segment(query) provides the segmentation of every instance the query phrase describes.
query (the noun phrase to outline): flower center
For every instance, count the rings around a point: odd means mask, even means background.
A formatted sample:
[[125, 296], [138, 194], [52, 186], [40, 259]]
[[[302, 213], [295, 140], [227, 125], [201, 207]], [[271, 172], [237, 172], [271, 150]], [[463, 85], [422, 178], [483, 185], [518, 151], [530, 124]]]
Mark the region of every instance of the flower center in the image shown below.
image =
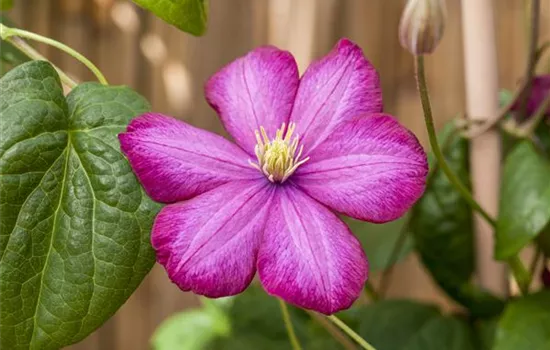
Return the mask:
[[296, 135], [292, 140], [292, 136], [296, 126], [295, 123], [290, 123], [287, 128], [285, 123], [276, 131], [276, 135], [274, 139], [270, 140], [264, 128], [260, 125], [260, 130], [255, 132], [257, 143], [255, 147], [255, 153], [257, 157], [257, 162], [253, 162], [249, 160], [250, 165], [262, 172], [271, 182], [277, 182], [281, 183], [287, 180], [296, 170], [299, 166], [309, 160], [309, 157], [300, 159], [303, 150], [303, 146], [298, 147], [299, 137]]

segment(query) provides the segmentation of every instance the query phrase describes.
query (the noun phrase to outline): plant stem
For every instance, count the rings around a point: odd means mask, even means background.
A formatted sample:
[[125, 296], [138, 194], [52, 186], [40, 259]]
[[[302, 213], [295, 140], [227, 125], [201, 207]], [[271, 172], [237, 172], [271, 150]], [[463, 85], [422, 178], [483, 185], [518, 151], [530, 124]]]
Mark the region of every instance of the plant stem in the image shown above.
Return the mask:
[[[438, 162], [438, 166], [442, 169], [452, 184], [473, 209], [477, 211], [495, 230], [496, 228], [496, 222], [474, 199], [468, 190], [450, 168], [446, 162], [437, 141], [427, 86], [425, 76], [423, 56], [416, 56], [415, 65], [416, 71], [417, 83], [425, 118], [430, 144], [433, 152]], [[508, 262], [515, 278], [523, 292], [525, 282], [531, 279], [529, 274], [518, 257], [514, 255]]]
[[415, 56], [415, 65], [417, 84], [424, 113], [425, 121], [429, 138], [430, 145], [433, 153], [437, 160], [439, 166], [446, 175], [451, 183], [472, 208], [480, 214], [491, 226], [496, 227], [496, 222], [473, 198], [468, 189], [451, 169], [446, 162], [438, 143], [432, 114], [431, 105], [426, 82], [424, 66], [424, 60], [423, 56]]
[[19, 37], [41, 42], [59, 49], [70, 55], [82, 63], [91, 70], [93, 74], [97, 77], [98, 81], [104, 85], [108, 85], [108, 83], [101, 71], [89, 60], [81, 54], [66, 45], [52, 39], [33, 33], [23, 30], [8, 27], [0, 23], [0, 36], [2, 40], [8, 41], [18, 48], [30, 57], [34, 59], [43, 59], [43, 57], [34, 50], [29, 51], [29, 45], [21, 45], [22, 41], [14, 42], [14, 37]]
[[379, 294], [377, 292], [374, 287], [370, 282], [371, 281], [367, 281], [365, 284], [364, 288], [365, 292], [369, 298], [370, 300], [375, 302], [379, 300], [380, 298]]
[[[499, 112], [495, 115], [489, 118], [480, 126], [466, 132], [463, 134], [468, 138], [474, 138], [484, 133], [490, 129], [496, 124], [502, 120], [509, 112], [518, 99], [524, 96], [526, 88], [531, 86], [530, 81], [526, 81], [526, 77], [524, 77], [520, 83], [519, 87], [517, 88], [507, 104], [499, 109]], [[542, 57], [543, 57], [546, 50], [550, 48], [550, 42], [546, 42], [536, 50], [535, 59], [535, 65], [537, 65]]]
[[282, 299], [278, 299], [280, 304], [282, 314], [283, 318], [292, 347], [295, 350], [302, 350], [301, 346], [295, 333], [289, 313], [286, 304]]
[[524, 136], [531, 136], [535, 131], [541, 121], [546, 117], [547, 111], [550, 106], [550, 92], [548, 94], [532, 116], [529, 119], [522, 128], [524, 130], [523, 133]]
[[330, 322], [323, 316], [315, 312], [309, 310], [305, 310], [309, 315], [331, 334], [332, 337], [341, 344], [344, 349], [349, 350], [356, 350], [355, 344], [344, 335], [341, 330], [334, 325]]
[[[48, 59], [41, 55], [41, 54], [19, 37], [12, 37], [5, 40], [10, 43], [30, 58], [34, 60], [39, 60], [48, 61]], [[71, 89], [77, 86], [77, 83], [58, 67], [52, 64], [56, 70], [63, 84], [64, 84]]]
[[530, 283], [532, 278], [530, 273], [527, 270], [520, 259], [517, 255], [507, 260], [509, 266], [523, 296], [528, 294], [528, 292]]
[[522, 124], [518, 125], [517, 121], [513, 119], [506, 121], [502, 126], [504, 131], [516, 137], [521, 138], [528, 138], [533, 142], [535, 139], [533, 134], [534, 134], [538, 126], [544, 119], [550, 106], [550, 92], [541, 103], [538, 107], [534, 114], [526, 121]]
[[331, 315], [326, 317], [330, 320], [344, 332], [351, 338], [359, 344], [363, 349], [370, 350], [377, 350], [349, 327], [343, 322], [334, 315]]
[[540, 0], [532, 0], [530, 4], [530, 26], [528, 46], [528, 57], [525, 75], [525, 83], [527, 84], [521, 96], [520, 117], [519, 119], [522, 120], [526, 117], [528, 101], [532, 88], [532, 81], [535, 71], [537, 59], [537, 51], [540, 18], [539, 14], [540, 10]]

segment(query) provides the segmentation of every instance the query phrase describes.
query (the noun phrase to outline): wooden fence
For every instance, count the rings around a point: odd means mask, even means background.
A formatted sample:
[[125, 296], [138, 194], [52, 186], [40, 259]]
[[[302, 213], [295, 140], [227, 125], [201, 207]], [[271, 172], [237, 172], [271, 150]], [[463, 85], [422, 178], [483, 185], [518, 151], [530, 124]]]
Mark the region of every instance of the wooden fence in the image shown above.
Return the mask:
[[[425, 146], [427, 139], [413, 77], [413, 63], [409, 54], [400, 47], [397, 38], [398, 24], [404, 1], [398, 0], [210, 0], [209, 30], [204, 37], [196, 38], [183, 33], [136, 7], [129, 0], [15, 0], [16, 7], [8, 14], [19, 27], [52, 37], [71, 46], [84, 54], [97, 64], [111, 83], [129, 85], [147, 97], [156, 111], [172, 115], [196, 125], [225, 135], [220, 123], [205, 101], [203, 95], [203, 85], [206, 79], [223, 65], [258, 45], [273, 44], [293, 52], [302, 72], [311, 60], [326, 53], [340, 37], [347, 37], [359, 43], [381, 74], [386, 111], [399, 117], [402, 122], [416, 133]], [[72, 349], [147, 349], [150, 336], [160, 322], [172, 313], [197, 304], [193, 294], [181, 292], [169, 282], [162, 268], [156, 266], [128, 302], [100, 329]], [[427, 58], [427, 71], [438, 125], [464, 110], [464, 91], [460, 4], [459, 0], [448, 0], [449, 14], [446, 32], [442, 43], [434, 55]], [[497, 16], [500, 82], [503, 87], [513, 88], [523, 71], [525, 62], [526, 31], [525, 0], [497, 0]], [[448, 308], [456, 307], [440, 293], [423, 270], [416, 256], [412, 255], [396, 267], [389, 292], [392, 297], [403, 296], [440, 302]], [[80, 63], [50, 47], [37, 45], [41, 52], [78, 80], [92, 80], [93, 76]], [[550, 0], [542, 0], [541, 40], [550, 40]]]

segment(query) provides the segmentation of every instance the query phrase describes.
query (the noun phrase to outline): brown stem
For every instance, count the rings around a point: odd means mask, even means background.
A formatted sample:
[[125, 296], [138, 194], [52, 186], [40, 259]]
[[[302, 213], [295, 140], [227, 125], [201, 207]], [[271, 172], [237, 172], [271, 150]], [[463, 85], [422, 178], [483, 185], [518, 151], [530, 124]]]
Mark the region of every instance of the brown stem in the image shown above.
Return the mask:
[[529, 39], [529, 46], [528, 50], [529, 54], [525, 75], [525, 82], [526, 86], [521, 97], [521, 102], [519, 119], [522, 120], [526, 117], [528, 100], [532, 89], [532, 80], [534, 76], [537, 59], [537, 48], [539, 32], [540, 16], [539, 14], [540, 10], [540, 0], [532, 0], [531, 7], [531, 23]]

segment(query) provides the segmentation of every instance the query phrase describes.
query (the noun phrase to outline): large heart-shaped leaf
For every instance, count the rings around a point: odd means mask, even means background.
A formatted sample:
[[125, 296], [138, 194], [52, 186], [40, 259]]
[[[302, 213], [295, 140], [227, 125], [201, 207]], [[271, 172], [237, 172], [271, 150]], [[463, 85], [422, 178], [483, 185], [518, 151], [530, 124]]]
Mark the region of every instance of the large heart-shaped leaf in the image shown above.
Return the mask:
[[34, 61], [16, 67], [0, 80], [0, 105], [1, 127], [0, 150], [0, 299], [0, 349], [57, 349], [82, 339], [99, 326], [117, 310], [135, 289], [154, 263], [154, 255], [149, 242], [149, 232], [158, 207], [144, 194], [127, 161], [120, 152], [117, 136], [134, 116], [148, 110], [148, 102], [127, 87], [109, 87], [91, 83], [78, 85], [65, 100], [57, 72], [48, 62]]
[[512, 257], [533, 240], [546, 226], [550, 220], [550, 165], [546, 159], [538, 153], [530, 142], [524, 141], [515, 147], [511, 154], [506, 158], [501, 193], [499, 213], [497, 224], [495, 254], [496, 258], [502, 260]]
[[[410, 228], [415, 240], [415, 246], [424, 264], [430, 272], [437, 283], [453, 298], [470, 309], [472, 313], [483, 316], [496, 314], [502, 310], [503, 304], [500, 300], [486, 292], [478, 289], [470, 281], [475, 269], [473, 225], [473, 214], [469, 205], [450, 182], [445, 174], [439, 167], [436, 160], [432, 158], [430, 165], [430, 174], [424, 195], [413, 208], [411, 215]], [[455, 132], [452, 124], [447, 124], [441, 133], [439, 138], [447, 163], [458, 176], [465, 185], [470, 186], [468, 153], [469, 149], [468, 141]]]
[[137, 4], [150, 11], [168, 23], [175, 26], [181, 30], [196, 35], [202, 35], [206, 29], [208, 14], [208, 7], [207, 0], [132, 0]]
[[545, 291], [522, 298], [509, 304], [497, 326], [495, 341], [493, 350], [517, 350], [521, 349], [536, 350], [545, 350], [550, 349], [550, 292]]
[[359, 332], [361, 336], [377, 349], [392, 350], [467, 350], [474, 349], [472, 331], [464, 321], [454, 318], [442, 316], [434, 306], [417, 303], [405, 300], [388, 300], [364, 307], [359, 314], [360, 320]]

